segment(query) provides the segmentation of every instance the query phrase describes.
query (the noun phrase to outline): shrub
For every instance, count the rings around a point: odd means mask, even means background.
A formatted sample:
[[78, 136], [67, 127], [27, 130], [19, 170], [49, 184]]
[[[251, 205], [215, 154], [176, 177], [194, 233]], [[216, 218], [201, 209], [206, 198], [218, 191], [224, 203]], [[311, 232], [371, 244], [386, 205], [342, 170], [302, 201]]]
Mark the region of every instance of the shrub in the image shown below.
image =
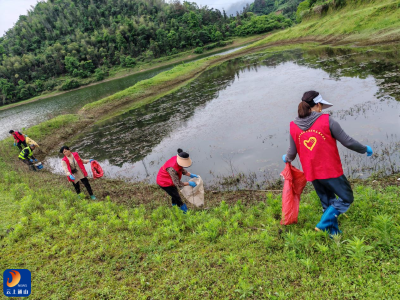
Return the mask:
[[339, 8], [345, 6], [346, 4], [346, 0], [333, 0], [333, 5], [335, 8]]
[[69, 79], [64, 82], [64, 83], [61, 87], [61, 89], [65, 91], [66, 90], [75, 89], [73, 88], [78, 88], [80, 86], [79, 82], [73, 79]]
[[310, 2], [307, 0], [300, 3], [297, 9], [296, 16], [296, 20], [299, 24], [301, 22], [303, 17], [305, 13], [307, 13], [310, 7]]
[[100, 81], [104, 79], [106, 75], [106, 73], [103, 69], [99, 68], [98, 67], [95, 71], [95, 75], [96, 81]]
[[120, 62], [121, 66], [126, 67], [134, 67], [136, 64], [136, 60], [130, 56], [126, 56], [122, 55], [120, 58]]
[[203, 53], [204, 50], [203, 47], [197, 47], [194, 51], [194, 53], [199, 54]]
[[59, 83], [55, 80], [51, 79], [47, 81], [44, 84], [44, 90], [50, 91], [54, 89], [58, 84]]

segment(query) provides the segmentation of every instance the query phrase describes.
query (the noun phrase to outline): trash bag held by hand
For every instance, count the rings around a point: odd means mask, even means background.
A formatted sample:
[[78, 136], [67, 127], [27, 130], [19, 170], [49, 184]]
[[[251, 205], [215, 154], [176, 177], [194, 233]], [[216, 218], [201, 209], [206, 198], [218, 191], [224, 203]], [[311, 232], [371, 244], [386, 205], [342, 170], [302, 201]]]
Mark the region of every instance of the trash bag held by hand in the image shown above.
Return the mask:
[[181, 190], [181, 192], [188, 201], [197, 207], [200, 207], [204, 205], [204, 190], [203, 181], [202, 179], [199, 175], [196, 179], [196, 177], [190, 180], [189, 183], [193, 181], [196, 185], [194, 188], [191, 186], [184, 186]]
[[99, 164], [96, 160], [92, 160], [90, 163], [92, 172], [93, 173], [93, 177], [94, 179], [101, 178], [104, 174], [103, 170]]
[[284, 184], [282, 196], [282, 219], [280, 223], [282, 225], [287, 225], [297, 223], [298, 219], [299, 206], [300, 202], [300, 196], [307, 182], [304, 173], [298, 169], [294, 167], [289, 163], [286, 163], [285, 169], [280, 174], [284, 179]]

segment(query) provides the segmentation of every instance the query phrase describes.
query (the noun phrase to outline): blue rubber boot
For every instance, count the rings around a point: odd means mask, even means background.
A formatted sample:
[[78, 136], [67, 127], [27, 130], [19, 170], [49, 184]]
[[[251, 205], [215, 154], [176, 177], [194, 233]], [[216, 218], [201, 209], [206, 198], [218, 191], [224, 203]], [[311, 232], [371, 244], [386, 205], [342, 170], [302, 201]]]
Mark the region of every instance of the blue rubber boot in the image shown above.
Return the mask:
[[327, 231], [332, 235], [341, 233], [341, 231], [339, 230], [337, 218], [340, 214], [333, 206], [329, 206], [325, 211], [321, 218], [320, 222], [316, 226], [315, 230], [320, 231]]
[[180, 206], [180, 208], [183, 212], [185, 215], [187, 213], [188, 209], [186, 205], [187, 204], [182, 204], [184, 205]]

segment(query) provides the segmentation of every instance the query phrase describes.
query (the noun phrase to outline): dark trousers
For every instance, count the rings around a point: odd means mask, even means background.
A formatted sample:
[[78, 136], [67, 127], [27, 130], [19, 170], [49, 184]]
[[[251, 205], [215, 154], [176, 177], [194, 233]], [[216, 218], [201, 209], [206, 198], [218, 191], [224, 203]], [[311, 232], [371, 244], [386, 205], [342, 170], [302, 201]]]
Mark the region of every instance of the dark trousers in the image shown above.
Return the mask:
[[[86, 188], [90, 196], [94, 195], [93, 194], [91, 186], [87, 178], [85, 177], [80, 180]], [[79, 194], [81, 193], [80, 184], [78, 180], [76, 183], [72, 182], [73, 185], [78, 195]]]
[[172, 204], [177, 206], [180, 207], [184, 204], [183, 203], [179, 194], [178, 190], [176, 186], [162, 187], [160, 186], [163, 190], [167, 192], [167, 194], [171, 196]]
[[21, 152], [23, 148], [21, 145], [21, 144], [24, 145], [24, 148], [28, 147], [27, 146], [26, 141], [21, 142], [20, 140], [17, 144], [17, 146], [20, 150]]
[[[321, 202], [324, 211], [331, 205], [341, 213], [346, 212], [351, 204], [354, 200], [353, 192], [349, 183], [346, 177], [343, 175], [337, 178], [323, 179], [319, 179], [312, 181], [312, 183]], [[337, 199], [336, 194], [338, 197]]]
[[29, 169], [33, 171], [37, 171], [37, 170], [33, 162], [30, 162], [29, 159], [23, 159], [19, 158], [19, 160], [26, 164], [27, 166], [28, 164]]

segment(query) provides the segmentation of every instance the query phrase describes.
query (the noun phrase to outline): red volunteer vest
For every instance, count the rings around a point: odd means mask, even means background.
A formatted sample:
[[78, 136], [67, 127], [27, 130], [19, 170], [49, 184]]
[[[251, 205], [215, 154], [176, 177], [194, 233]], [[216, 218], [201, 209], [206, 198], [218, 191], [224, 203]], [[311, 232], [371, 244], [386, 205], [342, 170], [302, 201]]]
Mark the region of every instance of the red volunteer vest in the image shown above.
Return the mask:
[[171, 177], [167, 171], [166, 170], [167, 168], [172, 167], [178, 174], [180, 180], [182, 176], [183, 167], [179, 166], [177, 163], [177, 156], [173, 156], [175, 157], [170, 158], [160, 169], [158, 173], [156, 181], [158, 185], [162, 187], [166, 187], [173, 186], [174, 184]]
[[341, 162], [336, 142], [336, 140], [332, 137], [329, 126], [329, 114], [322, 114], [308, 130], [304, 131], [299, 128], [294, 122], [290, 122], [290, 133], [295, 143], [307, 181], [312, 181], [316, 179], [323, 179], [336, 178], [343, 175], [343, 171]]
[[19, 142], [23, 142], [25, 141], [25, 137], [21, 134], [18, 132], [14, 132], [13, 135], [16, 141], [17, 140]]
[[[73, 152], [72, 154], [79, 167], [82, 171], [85, 177], [88, 175], [83, 163], [80, 157], [77, 152]], [[62, 160], [66, 162], [67, 166], [69, 172], [73, 175], [71, 172], [71, 167], [68, 159], [65, 155], [64, 158]], [[67, 175], [68, 181], [72, 182], [74, 181], [70, 179]]]

